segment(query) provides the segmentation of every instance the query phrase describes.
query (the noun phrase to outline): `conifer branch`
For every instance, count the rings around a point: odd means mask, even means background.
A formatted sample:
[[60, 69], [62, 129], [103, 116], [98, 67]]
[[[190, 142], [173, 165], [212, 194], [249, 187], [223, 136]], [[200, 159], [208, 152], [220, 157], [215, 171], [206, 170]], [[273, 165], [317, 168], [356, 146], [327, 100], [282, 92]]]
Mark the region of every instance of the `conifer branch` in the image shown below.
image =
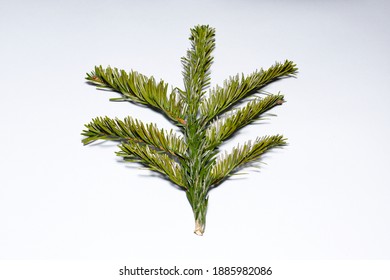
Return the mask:
[[181, 166], [175, 161], [167, 155], [151, 149], [146, 145], [141, 145], [131, 140], [126, 143], [123, 143], [118, 147], [122, 150], [116, 153], [118, 156], [123, 157], [124, 160], [131, 162], [135, 162], [140, 163], [149, 168], [150, 170], [158, 172], [164, 175], [174, 183], [183, 188], [187, 188], [183, 179]]
[[[210, 84], [210, 68], [213, 62], [212, 52], [215, 48], [215, 29], [207, 25], [198, 25], [191, 29], [190, 41], [191, 45], [182, 59], [184, 90], [175, 87], [168, 95], [168, 85], [162, 81], [157, 82], [153, 77], [149, 78], [134, 71], [127, 72], [115, 68], [98, 66], [85, 78], [98, 88], [110, 90], [120, 93], [121, 97], [110, 99], [114, 101], [128, 101], [151, 107], [163, 113], [170, 118], [183, 134], [183, 136], [159, 128], [154, 124], [145, 124], [138, 120], [128, 117], [123, 120], [100, 117], [93, 119], [82, 132], [84, 138], [82, 142], [86, 145], [96, 140], [118, 140], [120, 150], [117, 155], [123, 157], [126, 161], [137, 162], [162, 175], [184, 189], [194, 215], [196, 234], [202, 235], [205, 229], [207, 208], [210, 188], [217, 186], [239, 170], [256, 162], [264, 154], [274, 148], [286, 145], [286, 140], [282, 135], [266, 136], [237, 146], [229, 153], [224, 153], [218, 157], [219, 146], [241, 128], [262, 118], [265, 113], [285, 101], [283, 95], [268, 95], [261, 97], [257, 94], [264, 93], [263, 88], [278, 79], [294, 76], [297, 72], [297, 66], [291, 61], [275, 64], [268, 69], [256, 71], [249, 75], [236, 75], [225, 81], [222, 87], [218, 86], [210, 90], [207, 99], [204, 95]], [[241, 102], [247, 102], [241, 108]]]
[[249, 141], [245, 143], [241, 146], [239, 145], [232, 150], [230, 154], [226, 153], [218, 159], [216, 163], [213, 167], [211, 171], [212, 181], [213, 185], [217, 185], [242, 168], [252, 163], [257, 160], [265, 153], [271, 149], [277, 147], [281, 147], [286, 145], [286, 139], [281, 135], [277, 135], [273, 136], [269, 136], [258, 138], [253, 142]]
[[168, 98], [167, 94], [168, 90], [168, 85], [162, 81], [157, 83], [153, 77], [149, 78], [134, 71], [128, 73], [123, 70], [119, 70], [116, 68], [107, 67], [105, 70], [102, 66], [96, 66], [94, 72], [88, 73], [86, 79], [92, 84], [99, 88], [112, 90], [121, 94], [122, 98], [111, 98], [110, 101], [128, 101], [153, 107], [164, 113], [172, 120], [177, 123], [184, 124], [183, 106], [184, 105], [176, 91], [172, 91]]
[[82, 131], [82, 135], [86, 137], [81, 141], [86, 145], [94, 141], [99, 140], [131, 141], [148, 145], [153, 149], [163, 151], [171, 155], [183, 158], [186, 152], [186, 145], [182, 137], [177, 136], [172, 130], [169, 132], [162, 129], [158, 129], [156, 125], [151, 123], [149, 124], [145, 124], [139, 120], [128, 117], [126, 117], [123, 121], [118, 119], [111, 119], [107, 117], [99, 117], [94, 119], [88, 124], [84, 125], [87, 129]]
[[203, 118], [203, 123], [208, 123], [217, 116], [233, 106], [245, 98], [256, 93], [264, 87], [274, 81], [278, 79], [295, 75], [297, 71], [296, 65], [292, 62], [287, 60], [283, 63], [277, 63], [266, 70], [261, 69], [260, 71], [256, 71], [246, 77], [243, 75], [237, 75], [225, 81], [223, 87], [218, 86], [210, 91], [210, 94], [208, 98], [204, 99], [200, 105], [200, 111]]
[[255, 121], [260, 119], [264, 113], [270, 110], [276, 106], [280, 105], [284, 102], [283, 95], [277, 94], [279, 95], [269, 95], [264, 98], [257, 98], [247, 103], [247, 105], [239, 109], [228, 112], [226, 117], [215, 121], [210, 125], [206, 131], [206, 140], [208, 143], [209, 148], [214, 148], [219, 145], [223, 141], [231, 136], [241, 128]]

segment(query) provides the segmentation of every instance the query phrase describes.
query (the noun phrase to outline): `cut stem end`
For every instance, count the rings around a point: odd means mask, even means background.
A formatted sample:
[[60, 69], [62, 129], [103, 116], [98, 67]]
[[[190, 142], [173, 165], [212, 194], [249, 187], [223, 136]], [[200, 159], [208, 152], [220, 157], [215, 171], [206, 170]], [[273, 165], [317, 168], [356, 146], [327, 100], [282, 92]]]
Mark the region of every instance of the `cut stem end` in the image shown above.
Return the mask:
[[199, 236], [203, 236], [204, 230], [204, 223], [203, 225], [200, 221], [196, 220], [195, 223], [195, 229], [194, 233]]

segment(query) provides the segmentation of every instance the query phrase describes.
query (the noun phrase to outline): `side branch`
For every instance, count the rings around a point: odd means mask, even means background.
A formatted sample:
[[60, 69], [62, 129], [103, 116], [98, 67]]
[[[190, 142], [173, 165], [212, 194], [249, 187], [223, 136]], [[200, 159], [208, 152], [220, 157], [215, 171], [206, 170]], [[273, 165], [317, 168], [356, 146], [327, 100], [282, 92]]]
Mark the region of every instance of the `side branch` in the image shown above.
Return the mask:
[[86, 80], [92, 84], [99, 88], [108, 89], [115, 91], [121, 94], [122, 98], [112, 98], [111, 101], [128, 101], [153, 107], [164, 113], [172, 120], [179, 124], [185, 124], [184, 117], [182, 110], [183, 105], [177, 93], [173, 90], [168, 98], [167, 91], [168, 85], [162, 81], [157, 83], [153, 77], [149, 78], [134, 71], [128, 73], [123, 70], [119, 70], [115, 68], [108, 67], [105, 69], [101, 66], [95, 68], [93, 72], [87, 74]]
[[175, 161], [165, 154], [162, 154], [157, 151], [151, 149], [147, 146], [138, 144], [132, 141], [128, 141], [130, 142], [122, 144], [118, 147], [122, 150], [116, 154], [122, 157], [127, 161], [140, 163], [147, 167], [151, 170], [158, 172], [166, 176], [174, 183], [182, 188], [186, 188], [185, 183], [183, 179], [182, 170], [181, 166]]
[[278, 63], [266, 70], [255, 71], [255, 72], [245, 77], [244, 75], [237, 75], [225, 81], [223, 87], [218, 86], [210, 92], [210, 96], [208, 98], [203, 100], [200, 106], [200, 110], [204, 123], [208, 123], [217, 116], [230, 108], [245, 98], [256, 93], [264, 87], [278, 79], [295, 75], [297, 71], [296, 65], [291, 61], [286, 60], [284, 63]]
[[213, 122], [206, 131], [206, 140], [210, 149], [214, 148], [219, 145], [223, 141], [231, 136], [235, 133], [241, 128], [255, 121], [260, 119], [262, 115], [276, 106], [283, 104], [284, 100], [284, 95], [269, 95], [262, 99], [258, 98], [247, 103], [247, 105], [235, 111], [228, 112], [226, 117], [220, 120]]
[[151, 146], [152, 149], [162, 151], [174, 156], [184, 158], [186, 150], [186, 145], [182, 137], [177, 136], [173, 131], [168, 132], [163, 129], [158, 129], [155, 124], [145, 124], [139, 120], [127, 117], [123, 120], [98, 117], [94, 119], [90, 123], [85, 125], [86, 130], [83, 130], [82, 135], [87, 137], [81, 141], [86, 145], [97, 140], [107, 140], [130, 141]]
[[257, 160], [265, 153], [271, 149], [277, 147], [281, 147], [287, 145], [286, 140], [283, 136], [279, 135], [269, 136], [258, 138], [252, 144], [251, 141], [245, 143], [241, 146], [234, 147], [231, 153], [227, 153], [220, 158], [213, 167], [211, 171], [211, 174], [213, 178], [213, 185], [217, 185], [242, 168], [252, 163]]

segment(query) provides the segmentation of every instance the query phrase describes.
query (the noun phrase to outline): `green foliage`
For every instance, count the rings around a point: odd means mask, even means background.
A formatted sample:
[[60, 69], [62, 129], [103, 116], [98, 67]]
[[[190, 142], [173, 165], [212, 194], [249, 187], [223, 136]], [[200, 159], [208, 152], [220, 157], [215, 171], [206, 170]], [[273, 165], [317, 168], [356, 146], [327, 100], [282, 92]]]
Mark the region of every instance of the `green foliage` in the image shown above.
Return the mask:
[[86, 79], [92, 84], [100, 88], [112, 90], [122, 94], [120, 98], [111, 98], [110, 101], [130, 101], [136, 103], [153, 107], [163, 112], [174, 121], [183, 124], [183, 120], [184, 116], [182, 112], [184, 105], [181, 99], [179, 99], [178, 94], [173, 90], [168, 97], [167, 95], [168, 91], [168, 85], [161, 80], [158, 84], [153, 77], [149, 78], [134, 71], [127, 73], [123, 70], [119, 70], [115, 68], [108, 67], [104, 70], [102, 66], [95, 67], [95, 71], [87, 74]]
[[183, 72], [183, 76], [185, 88], [184, 94], [187, 104], [200, 102], [200, 98], [205, 94], [205, 89], [210, 85], [210, 68], [213, 61], [211, 54], [215, 47], [215, 29], [208, 27], [204, 29], [201, 25], [191, 29], [191, 36], [189, 39], [191, 42], [191, 48], [187, 52], [186, 57], [182, 57]]
[[279, 135], [273, 136], [267, 136], [260, 138], [256, 139], [253, 144], [249, 141], [245, 143], [241, 146], [239, 145], [233, 149], [231, 153], [226, 153], [222, 156], [220, 158], [213, 167], [211, 171], [212, 177], [212, 184], [216, 185], [236, 172], [247, 165], [252, 163], [261, 157], [264, 153], [273, 148], [277, 147], [281, 147], [287, 144], [286, 140], [283, 136]]
[[287, 60], [283, 63], [278, 63], [266, 70], [255, 71], [255, 72], [245, 77], [243, 74], [232, 77], [225, 81], [223, 87], [217, 86], [215, 89], [211, 90], [209, 98], [203, 100], [200, 106], [200, 111], [204, 122], [208, 122], [221, 113], [230, 108], [245, 98], [258, 92], [267, 85], [278, 79], [295, 75], [297, 71], [296, 65], [292, 62]]
[[209, 126], [206, 132], [206, 139], [211, 149], [221, 144], [221, 142], [228, 138], [241, 128], [255, 121], [259, 120], [262, 115], [274, 107], [283, 103], [283, 95], [270, 95], [263, 98], [257, 98], [254, 100], [248, 102], [244, 107], [230, 113], [226, 118], [216, 121]]
[[168, 177], [174, 183], [181, 187], [186, 188], [186, 184], [183, 180], [182, 171], [183, 173], [181, 166], [174, 160], [167, 155], [154, 150], [148, 146], [142, 145], [131, 140], [118, 146], [122, 150], [116, 154], [122, 157], [127, 161], [134, 162], [138, 162], [150, 168], [151, 170], [156, 171]]
[[[196, 234], [202, 235], [205, 227], [209, 189], [217, 186], [243, 168], [256, 162], [269, 150], [286, 145], [286, 139], [280, 135], [258, 137], [254, 142], [249, 141], [236, 147], [229, 153], [219, 153], [218, 149], [221, 144], [236, 133], [239, 129], [262, 119], [269, 110], [284, 103], [284, 96], [280, 94], [263, 94], [263, 88], [279, 79], [294, 76], [297, 72], [297, 66], [292, 62], [287, 60], [283, 63], [277, 63], [266, 70], [260, 69], [247, 76], [242, 74], [231, 77], [221, 86], [217, 86], [207, 92], [210, 82], [210, 70], [213, 60], [212, 52], [215, 48], [215, 30], [207, 25], [200, 25], [192, 28], [190, 37], [191, 47], [182, 59], [184, 90], [177, 88], [168, 93], [168, 85], [162, 81], [157, 82], [153, 77], [149, 78], [134, 71], [127, 72], [109, 67], [97, 67], [85, 77], [89, 83], [99, 88], [114, 91], [120, 94], [120, 98], [112, 98], [111, 101], [127, 101], [156, 109], [170, 119], [179, 129], [179, 134], [159, 128], [154, 124], [145, 124], [139, 120], [127, 117], [123, 120], [100, 117], [94, 118], [90, 123], [86, 124], [82, 134], [85, 138], [81, 141], [86, 145], [97, 140], [116, 140], [120, 149], [116, 154], [125, 160], [139, 163], [153, 171], [158, 172], [185, 191], [194, 213]], [[243, 102], [244, 106], [239, 107]]]
[[85, 125], [87, 129], [82, 132], [82, 135], [87, 137], [82, 140], [85, 145], [97, 140], [113, 140], [125, 142], [128, 141], [132, 141], [136, 143], [148, 145], [152, 147], [156, 150], [160, 150], [175, 156], [184, 157], [186, 152], [186, 144], [181, 136], [177, 136], [172, 130], [168, 132], [162, 129], [158, 129], [155, 124], [144, 124], [140, 121], [132, 118], [129, 116], [124, 119], [124, 121], [117, 119], [114, 120], [107, 117], [98, 117], [94, 119], [90, 123]]

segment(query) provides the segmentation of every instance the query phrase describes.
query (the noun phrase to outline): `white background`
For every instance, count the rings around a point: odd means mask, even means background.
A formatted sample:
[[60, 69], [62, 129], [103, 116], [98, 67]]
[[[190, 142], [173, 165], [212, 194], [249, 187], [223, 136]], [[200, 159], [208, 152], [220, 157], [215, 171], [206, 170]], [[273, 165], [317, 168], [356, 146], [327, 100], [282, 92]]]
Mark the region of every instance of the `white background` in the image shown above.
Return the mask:
[[[390, 254], [389, 104], [390, 22], [390, 5], [385, 1], [113, 1], [3, 1], [0, 6], [0, 259], [90, 259], [179, 259], [186, 261], [285, 259], [390, 259]], [[129, 114], [143, 120], [157, 122], [161, 127], [170, 128], [169, 122], [151, 111], [126, 103], [107, 102], [116, 94], [98, 91], [84, 83], [85, 73], [91, 71], [95, 65], [109, 65], [154, 76], [176, 86], [182, 86], [180, 58], [189, 46], [188, 39], [189, 29], [196, 24], [209, 24], [216, 28], [217, 45], [212, 73], [212, 86], [239, 72], [249, 73], [258, 68], [271, 66], [275, 61], [292, 60], [299, 66], [298, 78], [280, 81], [267, 90], [284, 93], [288, 102], [272, 111], [278, 115], [261, 124], [248, 127], [224, 147], [228, 149], [238, 142], [266, 134], [283, 133], [289, 140], [290, 146], [265, 156], [261, 171], [249, 170], [249, 174], [226, 182], [210, 193], [206, 232], [203, 237], [194, 236], [192, 212], [184, 193], [146, 171], [120, 161], [115, 155], [116, 147], [111, 143], [83, 147], [80, 134], [84, 123], [97, 116], [123, 117]]]

